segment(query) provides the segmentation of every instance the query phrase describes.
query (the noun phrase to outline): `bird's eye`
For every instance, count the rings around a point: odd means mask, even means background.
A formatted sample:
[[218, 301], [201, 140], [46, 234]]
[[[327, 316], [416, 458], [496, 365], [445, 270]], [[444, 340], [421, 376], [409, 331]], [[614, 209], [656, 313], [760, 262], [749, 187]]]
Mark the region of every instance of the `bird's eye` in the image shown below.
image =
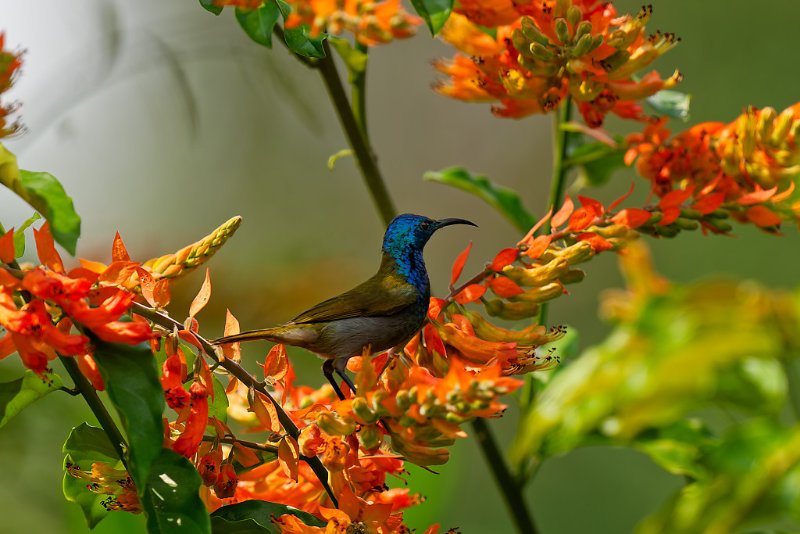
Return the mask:
[[428, 222], [422, 222], [420, 226], [421, 226], [422, 229], [428, 229], [430, 225], [430, 223]]

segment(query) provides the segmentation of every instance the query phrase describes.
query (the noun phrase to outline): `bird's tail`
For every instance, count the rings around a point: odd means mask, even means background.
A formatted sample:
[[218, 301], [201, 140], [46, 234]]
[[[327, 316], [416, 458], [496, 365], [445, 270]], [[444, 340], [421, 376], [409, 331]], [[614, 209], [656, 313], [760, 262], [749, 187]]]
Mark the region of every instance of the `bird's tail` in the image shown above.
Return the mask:
[[266, 340], [278, 343], [284, 343], [302, 346], [303, 342], [312, 341], [316, 336], [316, 332], [305, 325], [298, 325], [288, 324], [265, 329], [252, 330], [211, 340], [212, 344], [217, 345], [254, 340]]

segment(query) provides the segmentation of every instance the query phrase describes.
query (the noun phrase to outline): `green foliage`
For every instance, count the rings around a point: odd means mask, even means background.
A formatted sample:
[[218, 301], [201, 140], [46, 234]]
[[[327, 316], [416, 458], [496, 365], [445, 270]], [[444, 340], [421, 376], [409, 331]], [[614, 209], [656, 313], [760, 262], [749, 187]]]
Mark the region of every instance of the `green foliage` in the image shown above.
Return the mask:
[[78, 238], [80, 234], [80, 218], [75, 211], [72, 200], [66, 193], [59, 181], [49, 173], [20, 170], [17, 165], [16, 156], [0, 144], [0, 182], [14, 192], [44, 216], [49, 222], [54, 239], [67, 250], [70, 254], [74, 255]]
[[107, 388], [108, 396], [118, 412], [129, 442], [129, 471], [141, 494], [150, 473], [152, 464], [161, 454], [163, 435], [162, 413], [165, 405], [164, 396], [159, 380], [154, 357], [146, 345], [133, 346], [109, 343], [94, 339], [95, 349], [94, 358], [97, 363]]
[[14, 237], [15, 257], [18, 258], [24, 255], [26, 243], [24, 231], [35, 222], [41, 219], [41, 215], [35, 212], [32, 216], [27, 219], [14, 233]]
[[143, 504], [147, 513], [147, 526], [149, 534], [203, 534], [212, 532], [209, 516], [199, 494], [199, 489], [202, 481], [195, 467], [189, 460], [169, 449], [162, 449], [159, 456], [152, 462], [148, 480], [142, 498]]
[[450, 16], [453, 6], [453, 0], [411, 0], [412, 5], [416, 11], [425, 21], [430, 30], [432, 35], [438, 34]]
[[679, 91], [671, 90], [662, 90], [646, 99], [646, 102], [659, 114], [687, 122], [690, 117], [690, 111], [691, 95]]
[[34, 402], [48, 394], [62, 387], [62, 382], [60, 376], [51, 372], [45, 373], [42, 377], [30, 370], [25, 370], [23, 377], [9, 382], [0, 383], [0, 429], [12, 418]]
[[477, 196], [492, 206], [505, 217], [520, 231], [526, 233], [536, 222], [534, 218], [523, 206], [518, 194], [510, 188], [495, 184], [486, 177], [479, 175], [474, 175], [462, 167], [451, 167], [438, 172], [430, 171], [424, 174], [424, 179], [448, 185], [462, 190]]
[[[300, 27], [288, 29], [284, 27], [284, 40], [289, 49], [296, 54], [310, 58], [322, 58], [326, 56], [323, 47], [323, 42], [328, 36], [324, 33], [317, 37], [311, 38], [305, 25]], [[291, 10], [290, 6], [283, 0], [273, 0], [278, 7], [285, 21], [290, 14]]]
[[73, 428], [63, 446], [64, 460], [64, 475], [62, 487], [65, 498], [69, 501], [79, 505], [90, 528], [94, 528], [101, 520], [105, 518], [108, 512], [101, 502], [109, 496], [90, 491], [87, 487], [87, 481], [71, 475], [66, 471], [68, 463], [79, 466], [81, 470], [89, 472], [93, 463], [98, 462], [104, 463], [115, 469], [124, 469], [123, 465], [105, 432], [82, 422], [80, 426]]
[[[590, 443], [623, 444], [640, 448], [671, 471], [697, 476], [699, 467], [679, 464], [698, 453], [686, 447], [699, 447], [703, 433], [662, 434], [652, 435], [654, 430], [679, 423], [690, 412], [723, 404], [744, 414], [753, 411], [777, 418], [787, 396], [787, 384], [780, 362], [789, 347], [796, 346], [798, 339], [788, 338], [786, 332], [797, 332], [797, 317], [785, 297], [748, 284], [722, 283], [706, 283], [668, 290], [638, 291], [622, 293], [608, 298], [605, 305], [620, 321], [606, 341], [588, 350], [554, 377], [539, 394], [535, 408], [525, 415], [512, 452], [515, 461], [522, 464], [529, 456], [538, 460]], [[789, 331], [775, 323], [775, 309], [784, 309], [784, 320], [792, 322], [794, 328]]]
[[356, 48], [346, 39], [333, 37], [329, 37], [328, 41], [337, 52], [345, 63], [352, 79], [353, 75], [364, 73], [367, 66], [368, 54]]
[[217, 6], [214, 4], [214, 0], [199, 0], [200, 5], [205, 9], [215, 15], [219, 15], [222, 11], [224, 7]]
[[226, 422], [227, 418], [228, 399], [226, 394], [225, 387], [216, 376], [212, 375], [213, 391], [213, 400], [209, 395], [209, 417], [216, 417], [219, 421]]
[[565, 161], [565, 165], [579, 168], [579, 177], [585, 184], [595, 187], [605, 185], [616, 171], [625, 167], [624, 157], [625, 150], [620, 143], [613, 145], [599, 141], [580, 144], [571, 148], [568, 157]]
[[743, 425], [735, 426], [716, 447], [710, 449], [699, 461], [709, 473], [683, 488], [662, 510], [645, 520], [637, 531], [642, 534], [653, 534], [679, 532], [688, 534], [735, 532], [746, 523], [751, 528], [762, 522], [766, 527], [770, 521], [788, 514], [800, 519], [800, 427], [786, 428], [769, 419], [757, 419]]
[[245, 10], [240, 8], [236, 8], [235, 13], [236, 18], [242, 28], [249, 37], [257, 43], [270, 48], [272, 47], [272, 34], [279, 17], [280, 11], [277, 4], [273, 2], [267, 2], [260, 7], [252, 10]]
[[263, 501], [257, 501], [251, 500], [222, 507], [215, 511], [211, 516], [212, 525], [214, 534], [279, 534], [280, 530], [273, 524], [271, 518], [289, 514], [296, 516], [307, 525], [319, 527], [324, 527], [326, 523], [310, 514], [289, 506]]

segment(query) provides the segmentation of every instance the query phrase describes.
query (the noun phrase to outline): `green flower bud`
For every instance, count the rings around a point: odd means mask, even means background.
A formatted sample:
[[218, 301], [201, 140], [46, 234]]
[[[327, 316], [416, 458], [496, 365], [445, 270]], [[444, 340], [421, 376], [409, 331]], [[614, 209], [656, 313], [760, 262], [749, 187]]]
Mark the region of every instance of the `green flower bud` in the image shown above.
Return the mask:
[[538, 28], [533, 20], [528, 17], [523, 17], [521, 21], [521, 30], [526, 38], [530, 41], [538, 43], [545, 46], [549, 45], [550, 43], [549, 39]]
[[577, 26], [581, 20], [582, 16], [581, 10], [577, 6], [571, 5], [567, 10], [566, 18], [570, 24], [573, 28]]
[[539, 43], [535, 42], [530, 45], [530, 51], [534, 58], [541, 60], [546, 62], [551, 61], [555, 58], [555, 54], [550, 49]]
[[566, 45], [570, 42], [570, 38], [569, 27], [567, 21], [563, 18], [558, 18], [555, 22], [554, 26], [556, 34], [562, 44]]
[[579, 38], [574, 46], [570, 51], [570, 56], [574, 58], [578, 58], [588, 53], [592, 45], [593, 41], [593, 37], [589, 34], [586, 34]]
[[367, 424], [374, 424], [378, 419], [377, 414], [372, 411], [366, 398], [362, 397], [357, 397], [353, 399], [352, 404], [353, 413]]
[[577, 41], [584, 37], [586, 35], [591, 35], [592, 25], [590, 21], [581, 21], [577, 26], [575, 33], [574, 39]]

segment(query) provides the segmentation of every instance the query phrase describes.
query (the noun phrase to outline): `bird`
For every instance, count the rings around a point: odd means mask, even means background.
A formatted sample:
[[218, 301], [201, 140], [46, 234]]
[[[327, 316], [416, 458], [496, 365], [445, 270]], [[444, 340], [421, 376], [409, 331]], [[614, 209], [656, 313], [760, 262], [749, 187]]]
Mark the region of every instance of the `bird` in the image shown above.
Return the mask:
[[430, 284], [423, 256], [423, 248], [437, 230], [454, 224], [477, 225], [465, 219], [451, 218], [436, 220], [424, 216], [406, 213], [392, 219], [385, 232], [381, 252], [381, 263], [376, 274], [351, 290], [317, 304], [286, 323], [269, 328], [248, 331], [211, 340], [216, 345], [253, 340], [265, 340], [304, 348], [324, 358], [323, 373], [339, 398], [345, 398], [333, 376], [334, 372], [340, 376], [355, 394], [356, 388], [345, 371], [349, 358], [363, 353], [367, 346], [373, 354], [401, 346], [413, 337], [422, 327], [427, 314], [430, 297]]

